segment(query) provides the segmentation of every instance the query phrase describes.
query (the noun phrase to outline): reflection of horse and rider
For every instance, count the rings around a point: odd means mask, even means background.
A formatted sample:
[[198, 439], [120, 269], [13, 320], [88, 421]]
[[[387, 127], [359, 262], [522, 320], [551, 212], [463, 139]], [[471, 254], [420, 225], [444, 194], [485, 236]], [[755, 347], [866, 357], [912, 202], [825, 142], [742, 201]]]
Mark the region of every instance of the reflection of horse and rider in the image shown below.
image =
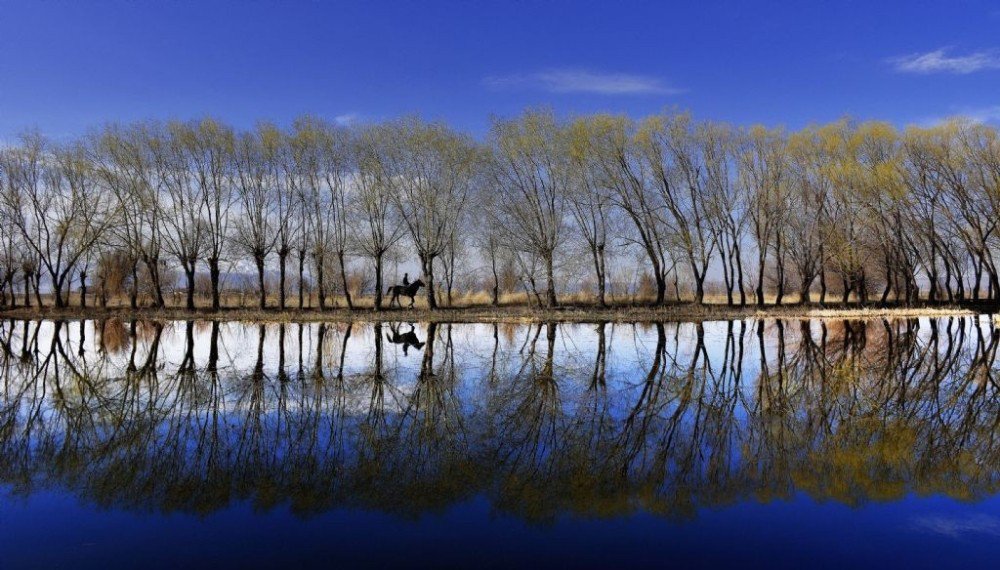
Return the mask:
[[408, 348], [413, 347], [419, 351], [424, 347], [425, 343], [420, 341], [415, 331], [415, 326], [410, 323], [410, 331], [400, 334], [398, 325], [389, 324], [390, 333], [386, 333], [386, 338], [390, 343], [403, 345], [402, 346], [404, 356], [408, 355]]
[[426, 284], [419, 278], [412, 283], [409, 282], [408, 273], [404, 273], [402, 285], [395, 285], [388, 288], [387, 293], [390, 297], [389, 307], [392, 307], [394, 302], [401, 307], [400, 297], [410, 297], [410, 302], [408, 307], [413, 308], [415, 301], [415, 297], [419, 289]]

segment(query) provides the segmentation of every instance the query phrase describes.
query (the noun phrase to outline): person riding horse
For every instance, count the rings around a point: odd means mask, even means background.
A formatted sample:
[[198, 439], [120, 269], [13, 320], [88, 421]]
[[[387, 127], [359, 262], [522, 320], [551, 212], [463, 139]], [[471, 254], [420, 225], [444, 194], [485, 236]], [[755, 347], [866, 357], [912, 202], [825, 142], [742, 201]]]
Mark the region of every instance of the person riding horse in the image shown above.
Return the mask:
[[409, 307], [412, 308], [415, 302], [415, 297], [419, 289], [426, 285], [420, 278], [412, 283], [408, 283], [408, 274], [404, 274], [404, 285], [390, 286], [386, 293], [391, 295], [389, 306], [391, 308], [394, 302], [401, 307], [400, 296], [409, 297], [410, 299]]

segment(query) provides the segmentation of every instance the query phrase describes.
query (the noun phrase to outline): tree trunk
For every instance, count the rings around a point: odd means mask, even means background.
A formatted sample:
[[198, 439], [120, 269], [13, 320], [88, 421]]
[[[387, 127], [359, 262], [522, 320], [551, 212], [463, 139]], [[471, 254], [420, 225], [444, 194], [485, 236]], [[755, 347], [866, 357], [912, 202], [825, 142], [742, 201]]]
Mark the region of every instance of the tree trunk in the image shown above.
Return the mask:
[[775, 305], [781, 305], [782, 303], [785, 291], [785, 273], [784, 260], [779, 258], [777, 265], [777, 287]]
[[980, 297], [981, 280], [983, 271], [983, 257], [980, 255], [977, 260], [974, 271], [974, 276], [975, 280], [972, 295], [973, 293], [973, 300], [978, 301]]
[[159, 260], [158, 256], [148, 256], [144, 259], [150, 276], [150, 280], [153, 288], [154, 296], [154, 307], [161, 308], [165, 306], [165, 302], [162, 289], [162, 284], [159, 269]]
[[429, 309], [434, 310], [438, 308], [435, 292], [435, 283], [433, 265], [433, 256], [428, 256], [421, 254], [420, 257], [423, 273], [426, 278], [427, 296]]
[[608, 306], [606, 299], [606, 277], [605, 272], [602, 266], [601, 274], [599, 278], [598, 285], [598, 301], [600, 307], [605, 308]]
[[720, 261], [723, 271], [724, 285], [727, 298], [727, 306], [732, 307], [734, 303], [734, 299], [733, 295], [735, 283], [735, 273], [732, 261], [732, 253], [726, 244], [720, 247]]
[[325, 310], [326, 306], [326, 295], [324, 275], [324, 258], [320, 255], [315, 255], [315, 261], [317, 269], [316, 275], [317, 279], [318, 304], [320, 311]]
[[279, 308], [283, 311], [286, 307], [286, 264], [288, 253], [289, 253], [287, 249], [283, 249], [278, 251], [279, 263]]
[[381, 310], [383, 303], [383, 253], [379, 253], [374, 256], [375, 274], [375, 299], [374, 301], [376, 310]]
[[189, 264], [184, 267], [186, 279], [186, 308], [189, 310], [194, 310], [195, 308], [194, 296], [195, 292], [195, 263], [192, 259]]
[[593, 251], [598, 291], [598, 303], [601, 308], [607, 308], [606, 297], [606, 280], [604, 268], [604, 245], [598, 245]]
[[346, 302], [348, 309], [353, 309], [352, 297], [349, 288], [346, 271], [345, 254], [344, 250], [340, 250], [338, 253], [338, 258], [341, 276], [342, 286]]
[[80, 278], [80, 286], [81, 290], [80, 295], [80, 308], [86, 308], [87, 287], [86, 280], [86, 272], [81, 271], [79, 276]]
[[491, 251], [491, 267], [493, 276], [492, 297], [492, 306], [499, 306], [499, 279], [497, 270], [496, 261], [495, 255]]
[[735, 252], [737, 272], [737, 281], [740, 298], [740, 306], [746, 306], [746, 293], [744, 281], [744, 271], [742, 263], [741, 250], [738, 244], [735, 247]]
[[756, 289], [756, 293], [757, 305], [762, 307], [765, 303], [764, 296], [764, 281], [766, 257], [765, 253], [758, 253], [758, 273]]
[[264, 265], [265, 260], [262, 255], [255, 255], [255, 264], [257, 269], [259, 290], [259, 307], [262, 311], [266, 309], [266, 294]]
[[298, 307], [300, 310], [304, 308], [304, 266], [305, 252], [304, 250], [300, 250], [298, 258], [298, 276], [299, 280], [298, 287]]
[[808, 278], [803, 278], [802, 281], [800, 291], [800, 304], [807, 304], [811, 302], [811, 295], [810, 291], [812, 282], [814, 278], [810, 277]]
[[41, 298], [40, 287], [41, 273], [39, 269], [33, 276], [34, 289], [34, 293], [38, 307], [41, 308], [43, 307], [42, 296]]
[[554, 260], [551, 251], [547, 257], [546, 255], [546, 276], [547, 280], [546, 293], [546, 300], [548, 308], [553, 308], [558, 306], [558, 301], [556, 296], [554, 278]]
[[212, 304], [212, 311], [218, 311], [221, 305], [220, 300], [220, 292], [219, 287], [220, 273], [219, 260], [216, 256], [208, 260], [209, 265], [211, 286]]
[[655, 304], [659, 306], [665, 304], [666, 279], [665, 275], [661, 275], [660, 271], [654, 269], [654, 278], [656, 286], [656, 295]]
[[54, 302], [54, 306], [57, 308], [61, 308], [65, 306], [62, 294], [62, 281], [52, 276], [52, 283]]
[[132, 310], [137, 309], [138, 303], [138, 262], [136, 261], [131, 264], [130, 272], [132, 279], [131, 285], [129, 291], [129, 305]]
[[827, 285], [826, 280], [825, 271], [821, 268], [819, 276], [820, 276], [820, 289], [821, 287], [820, 296], [820, 303], [823, 304], [826, 302], [827, 290]]
[[892, 272], [890, 268], [890, 262], [887, 258], [886, 263], [887, 263], [886, 274], [886, 282], [882, 294], [880, 298], [880, 304], [885, 305], [887, 301], [892, 285]]
[[952, 282], [952, 267], [947, 257], [944, 257], [943, 259], [945, 267], [945, 288], [948, 302], [950, 303], [954, 301], [954, 295], [951, 282]]

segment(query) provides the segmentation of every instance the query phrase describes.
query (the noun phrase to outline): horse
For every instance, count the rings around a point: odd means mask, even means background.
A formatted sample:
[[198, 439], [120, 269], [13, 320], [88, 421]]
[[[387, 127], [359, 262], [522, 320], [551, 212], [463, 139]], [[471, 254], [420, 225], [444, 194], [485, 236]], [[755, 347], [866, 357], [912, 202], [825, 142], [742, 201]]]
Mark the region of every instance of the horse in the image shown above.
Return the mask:
[[409, 307], [413, 308], [415, 301], [415, 297], [420, 287], [426, 286], [425, 284], [420, 278], [406, 286], [400, 285], [390, 286], [386, 293], [391, 296], [389, 305], [390, 309], [395, 301], [401, 308], [400, 296], [410, 297], [410, 302]]
[[403, 333], [399, 332], [398, 326], [390, 325], [391, 335], [387, 333], [386, 337], [389, 342], [395, 344], [401, 344], [403, 349], [404, 356], [408, 355], [408, 350], [411, 346], [420, 351], [426, 343], [420, 341], [415, 332], [415, 327], [411, 323], [409, 332]]

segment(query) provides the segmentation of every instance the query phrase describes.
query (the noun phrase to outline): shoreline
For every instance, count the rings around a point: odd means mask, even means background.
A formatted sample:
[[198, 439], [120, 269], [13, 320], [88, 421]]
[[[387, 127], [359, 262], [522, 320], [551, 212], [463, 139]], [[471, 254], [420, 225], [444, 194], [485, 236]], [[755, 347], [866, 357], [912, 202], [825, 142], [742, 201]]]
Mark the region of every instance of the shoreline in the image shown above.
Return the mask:
[[853, 304], [831, 304], [744, 306], [678, 304], [661, 306], [626, 305], [603, 308], [586, 305], [568, 305], [552, 309], [518, 305], [453, 307], [430, 310], [425, 308], [376, 310], [369, 308], [331, 308], [321, 311], [317, 309], [276, 309], [224, 308], [214, 312], [210, 309], [150, 308], [131, 309], [122, 307], [10, 308], [0, 309], [0, 319], [31, 320], [100, 320], [112, 318], [150, 320], [176, 320], [264, 322], [346, 322], [373, 321], [396, 322], [404, 321], [449, 323], [540, 322], [584, 323], [595, 322], [695, 322], [755, 318], [801, 320], [825, 319], [854, 320], [987, 315], [997, 312], [999, 306], [993, 302], [968, 302], [963, 304], [929, 304], [907, 307], [893, 305], [864, 307]]

